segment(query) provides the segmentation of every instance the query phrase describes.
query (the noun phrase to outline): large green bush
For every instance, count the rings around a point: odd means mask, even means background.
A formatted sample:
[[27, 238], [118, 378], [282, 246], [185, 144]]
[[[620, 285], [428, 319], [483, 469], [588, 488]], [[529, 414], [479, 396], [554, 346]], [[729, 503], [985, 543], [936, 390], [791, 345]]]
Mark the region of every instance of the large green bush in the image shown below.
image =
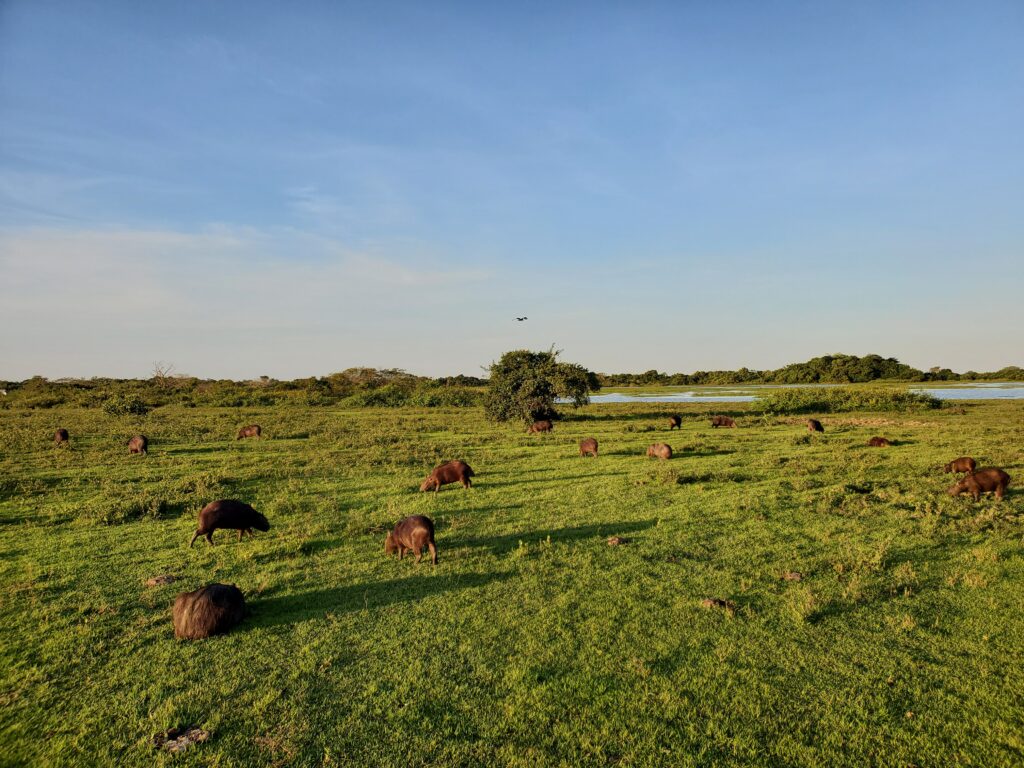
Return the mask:
[[941, 401], [929, 394], [914, 393], [906, 390], [882, 387], [866, 388], [831, 387], [803, 387], [773, 391], [760, 399], [758, 403], [766, 413], [784, 414], [841, 412], [858, 410], [869, 411], [893, 411], [922, 410], [941, 407]]
[[485, 411], [488, 418], [495, 421], [521, 420], [527, 422], [555, 416], [555, 401], [560, 398], [569, 401], [575, 408], [589, 403], [589, 392], [601, 388], [596, 375], [579, 365], [559, 362], [556, 351], [534, 352], [526, 350], [517, 350], [506, 353], [489, 368], [490, 376], [488, 388], [484, 399]]

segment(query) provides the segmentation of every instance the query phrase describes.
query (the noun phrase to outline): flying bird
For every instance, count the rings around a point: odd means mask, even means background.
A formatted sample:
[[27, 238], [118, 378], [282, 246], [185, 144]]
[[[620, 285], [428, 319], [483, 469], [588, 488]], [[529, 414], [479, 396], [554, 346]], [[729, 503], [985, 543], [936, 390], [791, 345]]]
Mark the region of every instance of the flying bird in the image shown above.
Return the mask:
[[521, 322], [527, 320], [528, 318], [524, 316], [525, 317], [517, 317], [515, 318], [516, 320]]

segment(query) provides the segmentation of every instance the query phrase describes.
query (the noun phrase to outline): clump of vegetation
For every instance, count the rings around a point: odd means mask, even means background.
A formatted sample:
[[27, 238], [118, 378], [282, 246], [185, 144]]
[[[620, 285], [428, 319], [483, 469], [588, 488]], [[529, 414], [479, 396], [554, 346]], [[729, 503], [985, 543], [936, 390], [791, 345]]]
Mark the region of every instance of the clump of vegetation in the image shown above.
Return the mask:
[[893, 411], [924, 410], [941, 407], [941, 401], [933, 395], [886, 388], [836, 388], [809, 389], [805, 388], [781, 390], [769, 393], [758, 401], [765, 413], [776, 414], [826, 413], [856, 411]]
[[103, 498], [87, 504], [80, 510], [80, 517], [90, 521], [108, 525], [119, 524], [141, 519], [159, 519], [167, 510], [167, 503], [165, 499], [153, 493], [144, 491], [134, 494], [111, 499]]
[[600, 388], [596, 375], [577, 364], [558, 362], [558, 351], [552, 349], [542, 352], [518, 350], [505, 353], [500, 360], [490, 366], [490, 380], [484, 401], [485, 413], [493, 421], [521, 420], [525, 422], [555, 417], [555, 399], [562, 398], [571, 402], [574, 408], [589, 404], [589, 392]]
[[138, 395], [127, 393], [113, 396], [104, 401], [102, 408], [104, 412], [114, 416], [127, 415], [146, 415], [151, 409]]

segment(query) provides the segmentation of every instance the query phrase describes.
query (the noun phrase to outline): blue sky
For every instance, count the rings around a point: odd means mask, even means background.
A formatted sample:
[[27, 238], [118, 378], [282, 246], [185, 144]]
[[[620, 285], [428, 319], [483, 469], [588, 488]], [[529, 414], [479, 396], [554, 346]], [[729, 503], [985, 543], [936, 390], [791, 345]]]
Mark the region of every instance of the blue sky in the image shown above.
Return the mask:
[[772, 367], [830, 352], [891, 354], [913, 365], [988, 370], [1024, 362], [1024, 9], [1020, 2], [839, 3], [261, 3], [257, 2], [141, 3], [6, 0], [0, 11], [0, 377], [148, 374], [157, 359], [199, 376], [304, 376], [360, 365], [395, 366], [426, 374], [474, 373], [509, 348], [562, 348], [565, 358], [604, 371]]

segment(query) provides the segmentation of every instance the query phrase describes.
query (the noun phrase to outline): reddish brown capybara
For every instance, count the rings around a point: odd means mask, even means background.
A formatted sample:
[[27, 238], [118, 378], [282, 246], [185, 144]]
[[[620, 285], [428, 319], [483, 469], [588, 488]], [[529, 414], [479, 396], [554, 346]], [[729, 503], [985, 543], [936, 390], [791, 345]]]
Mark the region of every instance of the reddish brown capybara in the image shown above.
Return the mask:
[[131, 454], [148, 454], [148, 438], [144, 435], [139, 434], [134, 436], [128, 440], [127, 445]]
[[673, 415], [669, 417], [669, 429], [681, 429], [681, 416], [677, 415]]
[[421, 515], [414, 515], [401, 520], [387, 536], [385, 542], [385, 553], [389, 555], [397, 551], [400, 561], [407, 550], [415, 553], [417, 564], [421, 561], [423, 548], [428, 549], [431, 555], [432, 564], [437, 565], [438, 559], [434, 536], [434, 524], [429, 518]]
[[720, 416], [714, 416], [711, 421], [711, 426], [715, 428], [720, 427], [736, 428], [737, 426], [735, 420], [730, 417], [718, 415]]
[[57, 446], [69, 444], [69, 434], [67, 429], [63, 428], [58, 428], [54, 434], [54, 442]]
[[996, 498], [1000, 500], [1004, 497], [1005, 491], [1011, 481], [1008, 474], [999, 468], [984, 468], [967, 475], [947, 490], [949, 495], [956, 496], [966, 493], [970, 493], [975, 501], [979, 500], [982, 493], [994, 492]]
[[891, 441], [884, 437], [876, 436], [871, 438], [868, 442], [868, 446], [873, 447], [889, 447], [892, 445]]
[[241, 541], [244, 532], [254, 538], [253, 529], [268, 532], [270, 525], [265, 516], [255, 510], [246, 503], [235, 500], [218, 500], [207, 505], [200, 511], [198, 519], [199, 525], [190, 542], [190, 549], [198, 536], [204, 536], [210, 544], [214, 543], [212, 537], [213, 532], [218, 529], [233, 529], [238, 530], [238, 540]]
[[975, 471], [976, 465], [976, 461], [970, 457], [964, 456], [955, 459], [944, 466], [944, 473], [971, 473]]
[[476, 475], [466, 462], [459, 460], [453, 460], [436, 467], [422, 483], [420, 487], [421, 492], [429, 490], [439, 491], [442, 485], [459, 482], [466, 488], [470, 488], [472, 484], [470, 478]]
[[242, 427], [238, 432], [236, 436], [236, 440], [253, 437], [261, 438], [262, 431], [260, 426], [255, 424]]
[[648, 447], [646, 455], [649, 457], [654, 457], [662, 459], [672, 459], [672, 449], [668, 444], [662, 443], [655, 443]]
[[593, 438], [586, 438], [580, 442], [579, 446], [580, 456], [588, 456], [598, 457], [598, 441]]
[[527, 434], [547, 433], [553, 431], [553, 423], [549, 420], [537, 420], [527, 429]]
[[824, 432], [824, 428], [821, 422], [815, 419], [808, 419], [806, 423], [809, 432]]
[[226, 633], [243, 620], [245, 613], [245, 602], [243, 594], [236, 586], [215, 583], [200, 588], [194, 591], [180, 593], [175, 600], [172, 612], [175, 638], [193, 640]]

